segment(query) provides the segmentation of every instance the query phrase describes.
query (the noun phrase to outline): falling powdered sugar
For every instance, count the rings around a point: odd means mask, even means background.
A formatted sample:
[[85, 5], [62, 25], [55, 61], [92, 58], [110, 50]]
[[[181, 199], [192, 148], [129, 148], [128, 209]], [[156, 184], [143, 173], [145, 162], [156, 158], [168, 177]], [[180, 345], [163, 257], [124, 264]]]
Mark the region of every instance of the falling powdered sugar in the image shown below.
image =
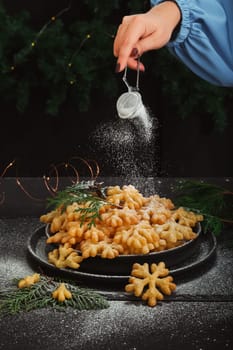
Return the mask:
[[133, 119], [137, 121], [138, 120], [143, 128], [143, 133], [142, 133], [149, 143], [152, 135], [152, 119], [147, 108], [144, 106], [141, 95], [138, 91], [131, 91], [124, 93], [118, 98], [116, 106], [119, 117], [123, 119]]
[[[138, 123], [141, 124], [142, 130], [142, 137], [144, 137], [147, 142], [150, 142], [152, 140], [153, 132], [153, 126], [152, 119], [146, 107], [144, 106], [142, 107], [144, 107], [142, 111], [137, 115], [138, 118]], [[137, 120], [135, 121], [136, 123], [137, 121]], [[140, 128], [140, 125], [139, 126]]]
[[98, 154], [98, 162], [102, 171], [104, 170], [105, 175], [116, 176], [121, 176], [130, 180], [131, 178], [156, 176], [158, 171], [157, 164], [159, 163], [158, 156], [158, 144], [156, 144], [156, 138], [158, 130], [158, 120], [150, 115], [148, 109], [144, 108], [142, 113], [141, 113], [136, 117], [130, 119], [126, 118], [118, 118], [99, 125], [89, 137], [94, 152]]

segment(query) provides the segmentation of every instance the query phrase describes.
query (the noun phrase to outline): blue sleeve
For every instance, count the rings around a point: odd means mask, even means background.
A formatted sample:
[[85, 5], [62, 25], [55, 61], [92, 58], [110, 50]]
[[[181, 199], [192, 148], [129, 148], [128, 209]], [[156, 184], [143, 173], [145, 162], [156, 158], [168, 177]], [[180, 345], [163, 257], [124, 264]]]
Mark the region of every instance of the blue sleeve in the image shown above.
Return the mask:
[[[173, 40], [168, 43], [168, 49], [191, 70], [203, 79], [215, 85], [233, 87], [233, 0], [175, 0], [181, 11], [182, 17], [178, 33]], [[166, 0], [150, 0], [153, 6]]]

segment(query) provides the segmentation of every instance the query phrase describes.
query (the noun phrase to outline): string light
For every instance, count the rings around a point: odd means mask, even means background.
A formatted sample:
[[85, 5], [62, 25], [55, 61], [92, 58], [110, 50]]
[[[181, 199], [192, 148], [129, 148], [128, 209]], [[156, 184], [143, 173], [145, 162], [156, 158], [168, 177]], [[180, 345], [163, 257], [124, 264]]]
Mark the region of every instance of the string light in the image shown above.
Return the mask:
[[2, 179], [5, 175], [9, 168], [10, 168], [15, 164], [16, 160], [15, 159], [7, 165], [0, 176], [0, 179]]
[[[27, 51], [27, 56], [31, 51], [31, 50], [35, 48], [37, 42], [40, 37], [45, 31], [49, 25], [53, 22], [55, 22], [57, 18], [61, 17], [64, 13], [70, 10], [72, 5], [72, 0], [71, 0], [66, 8], [63, 9], [55, 15], [50, 17], [50, 20], [46, 23], [43, 26], [40, 30], [36, 35], [30, 45], [30, 47]], [[77, 55], [78, 54], [85, 43], [85, 42], [91, 38], [91, 34], [89, 33], [87, 34], [86, 34], [84, 38], [81, 42], [80, 45], [76, 51], [75, 49], [75, 51], [67, 65], [69, 69], [73, 66], [72, 61]], [[73, 79], [69, 81], [70, 86], [71, 85], [74, 85], [76, 81], [77, 80]], [[10, 68], [11, 72], [15, 70], [15, 66], [13, 64]]]
[[[65, 169], [68, 178], [72, 184], [76, 184], [80, 181], [80, 177], [78, 169], [73, 163], [74, 161], [78, 161], [86, 166], [88, 171], [88, 175], [90, 176], [90, 180], [96, 180], [99, 175], [100, 170], [98, 163], [94, 160], [90, 159], [86, 160], [81, 157], [75, 156], [70, 159], [69, 162], [64, 162], [57, 164], [52, 164], [48, 171], [50, 175], [43, 175], [42, 179], [46, 189], [51, 195], [55, 195], [59, 189], [59, 185], [61, 177], [59, 173], [59, 169]], [[34, 196], [26, 189], [21, 180], [17, 174], [18, 172], [18, 168], [16, 160], [11, 161], [4, 169], [0, 177], [0, 184], [3, 185], [3, 181], [6, 174], [8, 170], [14, 166], [16, 170], [15, 179], [16, 184], [23, 192], [26, 196], [32, 200], [39, 202], [45, 202], [48, 198], [39, 198]], [[4, 203], [6, 197], [5, 192], [0, 192], [0, 206]], [[72, 177], [68, 172], [69, 168], [72, 172]], [[51, 181], [55, 182], [55, 186], [51, 184]]]
[[[40, 38], [45, 32], [50, 25], [54, 23], [57, 19], [63, 15], [63, 14], [71, 9], [73, 0], [70, 0], [67, 7], [63, 9], [56, 14], [50, 17], [50, 18], [41, 28], [37, 33], [29, 44], [25, 47], [19, 50], [16, 54], [15, 52], [14, 57], [19, 60], [4, 70], [3, 74], [12, 73], [16, 70], [18, 65], [22, 65], [28, 63], [28, 59], [26, 59], [34, 49], [38, 46]], [[86, 42], [92, 38], [92, 33], [86, 33], [81, 41], [79, 45], [75, 50], [69, 57], [64, 64], [64, 72], [68, 73], [67, 84], [69, 86], [75, 86], [77, 83], [77, 77], [76, 66], [73, 62], [75, 58], [80, 52]], [[103, 32], [103, 34], [113, 37], [108, 33]], [[72, 71], [73, 66], [74, 70]]]
[[[43, 26], [40, 30], [36, 35], [34, 38], [34, 39], [30, 44], [30, 46], [27, 51], [27, 56], [31, 51], [34, 47], [35, 47], [37, 42], [39, 38], [44, 32], [47, 28], [53, 21], [54, 23], [56, 19], [60, 17], [66, 12], [70, 10], [72, 6], [72, 0], [70, 0], [69, 5], [65, 8], [60, 11], [55, 15], [51, 17], [49, 21], [43, 25]], [[15, 67], [13, 64], [10, 68], [10, 71], [12, 71], [16, 68]]]
[[[72, 54], [71, 59], [70, 59], [68, 64], [67, 65], [69, 69], [72, 67], [72, 62], [74, 58], [78, 55], [82, 47], [84, 46], [85, 42], [91, 38], [91, 34], [89, 32], [88, 35], [87, 33], [82, 41], [81, 41], [80, 45], [76, 51]], [[69, 81], [70, 85], [74, 85], [76, 81], [77, 80], [71, 80]]]

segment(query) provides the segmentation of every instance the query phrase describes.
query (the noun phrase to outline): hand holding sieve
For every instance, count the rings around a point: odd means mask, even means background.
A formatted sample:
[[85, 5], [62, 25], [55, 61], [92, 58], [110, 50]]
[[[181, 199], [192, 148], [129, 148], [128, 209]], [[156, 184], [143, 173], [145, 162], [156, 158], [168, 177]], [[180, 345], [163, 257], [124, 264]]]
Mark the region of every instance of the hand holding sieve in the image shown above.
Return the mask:
[[127, 79], [127, 66], [125, 69], [124, 74], [122, 79], [126, 85], [128, 89], [128, 92], [122, 94], [118, 99], [116, 105], [116, 107], [119, 117], [125, 119], [129, 119], [134, 118], [141, 115], [144, 110], [144, 108], [141, 95], [139, 92], [139, 72], [140, 74], [139, 67], [140, 61], [138, 57], [137, 74], [136, 81], [136, 85], [135, 87], [131, 87], [128, 82]]

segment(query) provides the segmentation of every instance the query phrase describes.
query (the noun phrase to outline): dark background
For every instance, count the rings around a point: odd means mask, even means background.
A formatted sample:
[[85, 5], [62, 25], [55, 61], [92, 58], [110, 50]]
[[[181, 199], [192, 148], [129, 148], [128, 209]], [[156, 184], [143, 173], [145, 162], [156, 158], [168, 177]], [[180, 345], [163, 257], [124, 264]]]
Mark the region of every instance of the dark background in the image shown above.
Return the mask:
[[[93, 158], [99, 163], [101, 170], [101, 175], [119, 175], [119, 170], [111, 161], [111, 154], [108, 147], [100, 149], [90, 137], [100, 125], [115, 123], [118, 119], [116, 112], [116, 99], [103, 96], [100, 91], [95, 91], [91, 97], [91, 104], [87, 112], [79, 112], [70, 105], [66, 105], [58, 115], [54, 117], [45, 113], [40, 103], [40, 96], [43, 92], [39, 91], [32, 99], [28, 110], [21, 115], [13, 104], [1, 102], [0, 173], [14, 159], [16, 166], [8, 170], [8, 175], [16, 173], [22, 176], [41, 176], [46, 172], [51, 163], [59, 163], [67, 160], [71, 157], [76, 156], [87, 158]], [[153, 143], [149, 147], [154, 147], [153, 162], [145, 158], [149, 151], [140, 141], [140, 135], [137, 136], [137, 141], [134, 150], [138, 155], [139, 163], [141, 158], [145, 160], [143, 175], [170, 176], [184, 177], [189, 176], [217, 177], [223, 176], [227, 177], [233, 175], [233, 163], [232, 159], [233, 147], [233, 129], [232, 106], [228, 106], [228, 114], [227, 127], [221, 132], [215, 129], [212, 117], [204, 114], [202, 110], [198, 113], [192, 114], [183, 119], [176, 110], [171, 111], [167, 107], [169, 100], [162, 97], [160, 83], [152, 79], [149, 67], [141, 77], [141, 91], [145, 103], [150, 109], [157, 126], [154, 134]], [[32, 2], [28, 0], [19, 1], [13, 0], [8, 0], [3, 2], [6, 8], [13, 14], [23, 9], [30, 11], [33, 24], [38, 27], [47, 21], [52, 16], [68, 4], [65, 0]], [[66, 14], [66, 22], [73, 19], [77, 10], [77, 2], [73, 1], [72, 10]], [[121, 83], [121, 75], [115, 75], [119, 82], [119, 94], [125, 91]], [[118, 16], [114, 20], [116, 24], [122, 19]], [[152, 52], [145, 55], [153, 55]], [[116, 69], [113, 64], [112, 70]], [[121, 123], [121, 128], [125, 127]]]

